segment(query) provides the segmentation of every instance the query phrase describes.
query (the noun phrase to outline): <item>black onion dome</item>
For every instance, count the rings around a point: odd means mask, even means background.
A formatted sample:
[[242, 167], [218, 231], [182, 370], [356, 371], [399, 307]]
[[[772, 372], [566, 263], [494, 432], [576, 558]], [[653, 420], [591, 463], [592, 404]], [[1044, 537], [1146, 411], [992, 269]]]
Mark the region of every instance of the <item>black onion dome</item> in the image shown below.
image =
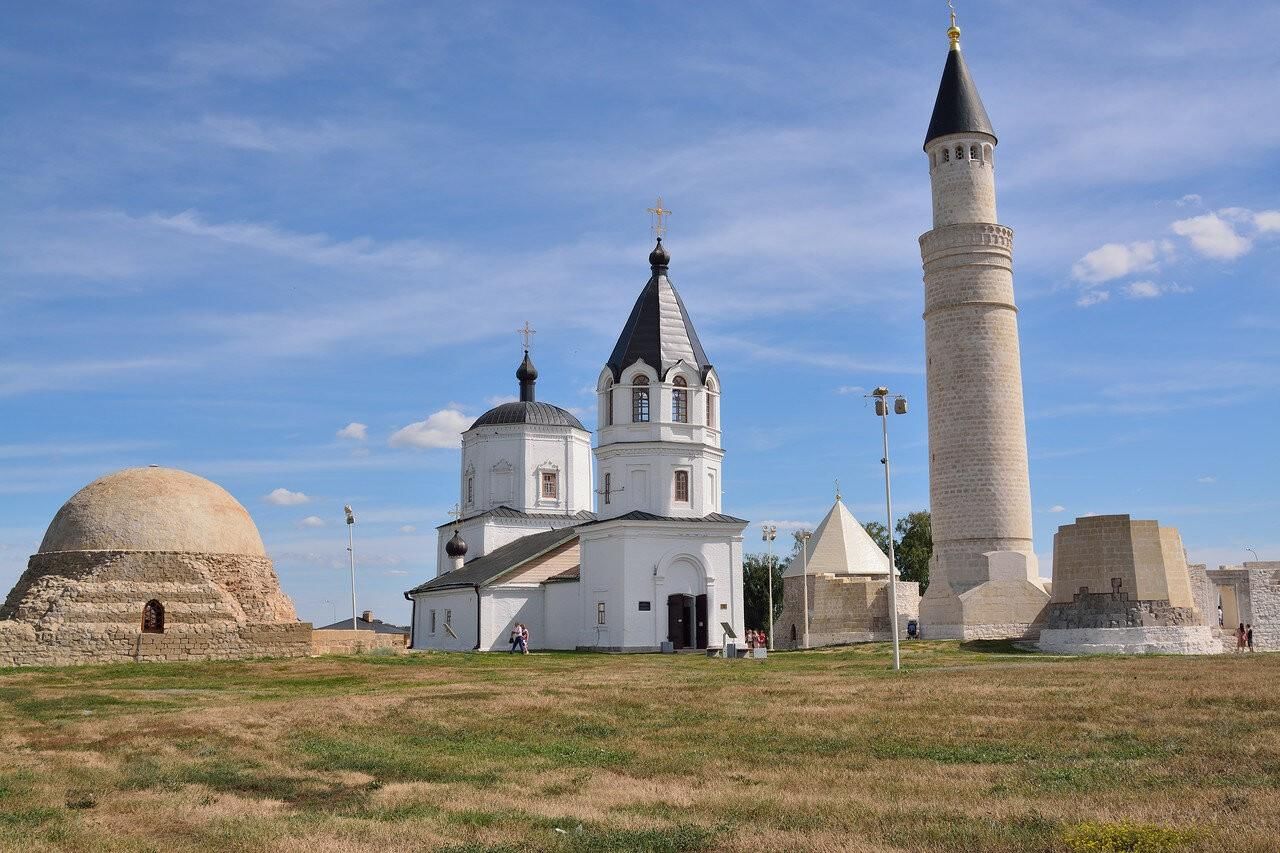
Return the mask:
[[662, 238], [658, 236], [656, 245], [649, 255], [649, 260], [651, 267], [667, 267], [670, 262], [670, 253], [662, 243]]
[[516, 378], [520, 381], [536, 381], [539, 375], [537, 370], [532, 362], [528, 351], [526, 350], [522, 361], [516, 372]]
[[447, 555], [451, 558], [465, 557], [468, 547], [466, 543], [461, 537], [459, 531], [455, 528], [452, 538], [446, 543], [445, 550]]
[[573, 414], [557, 406], [543, 402], [525, 401], [518, 401], [500, 404], [482, 415], [473, 423], [471, 429], [483, 426], [522, 424], [545, 426], [561, 426], [574, 428], [585, 431], [585, 427]]
[[925, 148], [937, 137], [958, 133], [982, 133], [995, 138], [995, 133], [976, 86], [957, 44], [948, 54], [925, 141]]

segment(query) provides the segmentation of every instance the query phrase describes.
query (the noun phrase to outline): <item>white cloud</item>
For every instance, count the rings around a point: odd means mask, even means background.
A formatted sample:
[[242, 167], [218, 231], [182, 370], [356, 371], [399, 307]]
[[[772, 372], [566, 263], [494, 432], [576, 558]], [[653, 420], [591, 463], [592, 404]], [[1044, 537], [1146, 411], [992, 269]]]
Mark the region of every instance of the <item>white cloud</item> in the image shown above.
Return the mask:
[[1203, 484], [1211, 484], [1217, 481], [1215, 476], [1210, 475], [1206, 475], [1197, 478], [1196, 482]]
[[1163, 294], [1160, 286], [1154, 282], [1147, 280], [1130, 283], [1125, 288], [1125, 292], [1128, 297], [1132, 299], [1147, 299], [1156, 298]]
[[405, 576], [409, 574], [409, 572], [404, 570], [388, 570], [382, 573], [387, 576]]
[[1105, 290], [1090, 290], [1082, 294], [1077, 300], [1076, 304], [1080, 307], [1089, 307], [1106, 301], [1110, 299], [1110, 292]]
[[318, 516], [312, 515], [304, 518], [298, 522], [298, 526], [304, 528], [317, 528], [325, 526], [325, 521]]
[[840, 395], [857, 395], [864, 394], [867, 390], [862, 386], [858, 386], [842, 385], [836, 389], [836, 393]]
[[1203, 201], [1200, 195], [1192, 193], [1193, 194], [1186, 194], [1174, 203], [1179, 207], [1191, 205], [1198, 205]]
[[312, 498], [301, 492], [297, 492], [282, 488], [278, 488], [265, 496], [264, 500], [269, 503], [279, 506], [290, 506], [304, 504], [309, 502]]
[[460, 445], [460, 434], [471, 426], [472, 419], [455, 408], [447, 408], [429, 415], [425, 421], [412, 423], [396, 431], [389, 439], [389, 443], [392, 447], [425, 449], [432, 448], [455, 449]]
[[1094, 511], [1084, 512], [1081, 517], [1094, 517], [1098, 515], [1098, 513]]
[[1157, 245], [1154, 240], [1127, 244], [1115, 243], [1108, 243], [1084, 255], [1072, 268], [1072, 274], [1078, 280], [1091, 283], [1102, 283], [1137, 272], [1154, 268], [1157, 256]]
[[1233, 260], [1249, 252], [1253, 245], [1250, 239], [1239, 234], [1228, 219], [1237, 219], [1241, 209], [1229, 208], [1219, 212], [1226, 214], [1227, 218], [1220, 217], [1217, 213], [1212, 212], [1195, 217], [1176, 221], [1170, 225], [1174, 233], [1187, 238], [1193, 250], [1202, 256], [1222, 260]]
[[399, 529], [400, 533], [409, 534], [416, 532], [417, 528], [413, 525], [402, 525]]
[[1061, 513], [1065, 511], [1065, 507], [1061, 505], [1053, 505], [1049, 510], [1049, 512], [1054, 513]]
[[1254, 224], [1259, 233], [1265, 234], [1274, 233], [1280, 233], [1280, 210], [1260, 211], [1254, 215]]
[[351, 422], [346, 426], [337, 431], [336, 436], [340, 438], [361, 441], [367, 440], [367, 425], [356, 422]]

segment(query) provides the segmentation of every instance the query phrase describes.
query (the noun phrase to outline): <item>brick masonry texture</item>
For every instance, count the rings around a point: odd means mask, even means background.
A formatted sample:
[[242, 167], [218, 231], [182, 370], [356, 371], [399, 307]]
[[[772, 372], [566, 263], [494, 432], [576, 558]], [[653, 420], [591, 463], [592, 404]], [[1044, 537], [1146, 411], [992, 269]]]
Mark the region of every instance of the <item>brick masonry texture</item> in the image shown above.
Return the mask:
[[[147, 551], [67, 551], [36, 554], [0, 609], [0, 666], [74, 664], [107, 661], [201, 660], [305, 655], [311, 653], [311, 625], [297, 621], [292, 603], [282, 592], [270, 560], [261, 556]], [[154, 598], [164, 606], [164, 633], [141, 633], [143, 607]]]
[[379, 649], [388, 649], [398, 653], [406, 652], [408, 636], [401, 634], [380, 633], [366, 630], [330, 630], [312, 630], [311, 639], [312, 653], [316, 655], [335, 654], [360, 654]]
[[934, 228], [920, 238], [925, 288], [925, 329], [930, 461], [930, 492], [934, 545], [930, 585], [919, 606], [924, 636], [974, 638], [1035, 635], [1048, 597], [1039, 582], [1032, 540], [1031, 507], [1017, 317], [1012, 276], [1012, 231], [996, 222], [993, 138], [980, 134], [961, 134], [937, 139], [928, 152], [933, 197]]
[[[888, 578], [826, 574], [809, 574], [808, 581], [811, 647], [890, 639], [891, 635], [888, 600]], [[774, 646], [779, 649], [803, 648], [804, 629], [804, 576], [784, 577], [783, 609], [774, 627]], [[898, 580], [896, 592], [900, 637], [906, 638], [907, 620], [918, 618], [920, 597], [918, 583]]]

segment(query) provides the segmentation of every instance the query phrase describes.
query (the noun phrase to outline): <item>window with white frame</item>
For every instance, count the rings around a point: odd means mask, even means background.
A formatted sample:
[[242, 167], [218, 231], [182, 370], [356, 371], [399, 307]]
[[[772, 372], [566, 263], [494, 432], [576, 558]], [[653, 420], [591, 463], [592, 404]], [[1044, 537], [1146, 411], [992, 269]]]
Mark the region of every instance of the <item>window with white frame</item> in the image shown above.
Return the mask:
[[541, 489], [540, 494], [543, 499], [552, 500], [558, 499], [558, 473], [545, 471], [541, 473]]
[[606, 472], [604, 475], [603, 491], [604, 503], [608, 506], [611, 502], [611, 473]]
[[605, 392], [606, 424], [612, 426], [614, 422], [613, 384], [612, 380], [608, 380]]
[[705, 386], [706, 402], [706, 425], [709, 427], [715, 427], [715, 390], [716, 388], [714, 380], [708, 379]]
[[606, 625], [606, 603], [602, 601], [597, 603], [597, 625]]
[[451, 617], [452, 613], [451, 609], [445, 609], [444, 614], [444, 625], [451, 626]]
[[689, 471], [685, 470], [676, 470], [674, 476], [674, 500], [677, 502], [688, 503], [690, 499], [689, 476]]
[[648, 377], [639, 374], [632, 381], [632, 421], [636, 423], [650, 422], [650, 394]]
[[686, 379], [682, 376], [676, 376], [673, 381], [672, 404], [672, 418], [675, 423], [688, 423], [689, 418], [688, 405], [688, 387]]

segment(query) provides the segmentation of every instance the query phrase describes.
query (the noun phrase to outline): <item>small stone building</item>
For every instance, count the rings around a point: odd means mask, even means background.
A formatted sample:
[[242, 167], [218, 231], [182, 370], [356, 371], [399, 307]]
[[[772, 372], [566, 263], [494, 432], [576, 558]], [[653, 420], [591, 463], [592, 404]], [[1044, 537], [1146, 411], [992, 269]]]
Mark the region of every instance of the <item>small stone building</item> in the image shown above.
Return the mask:
[[1218, 606], [1222, 607], [1222, 625], [1220, 634], [1227, 649], [1235, 645], [1234, 631], [1239, 624], [1247, 624], [1253, 628], [1255, 649], [1262, 651], [1280, 651], [1280, 561], [1247, 561], [1238, 566], [1221, 566], [1210, 571], [1203, 565], [1190, 565], [1192, 585], [1198, 607], [1213, 626], [1218, 624]]
[[1040, 637], [1040, 648], [1045, 651], [1081, 653], [1164, 653], [1205, 654], [1221, 652], [1221, 642], [1196, 603], [1181, 538], [1175, 528], [1162, 527], [1155, 521], [1132, 520], [1127, 514], [1078, 518], [1075, 523], [1060, 527], [1054, 537], [1053, 590]]
[[243, 506], [218, 485], [189, 473], [154, 466], [128, 469], [98, 479], [75, 494], [55, 515], [39, 549], [0, 609], [0, 666], [73, 664], [111, 661], [198, 660], [307, 655], [311, 649], [311, 625], [299, 622], [292, 603], [283, 592], [254, 523]]
[[[889, 564], [887, 557], [837, 495], [835, 503], [806, 544], [805, 551], [793, 557], [783, 575], [783, 610], [774, 627], [774, 646], [778, 649], [805, 648], [805, 595], [808, 594], [808, 647], [833, 645], [889, 639], [891, 635], [888, 594]], [[896, 593], [900, 635], [905, 637], [907, 621], [918, 617], [920, 596], [918, 583], [898, 581]]]

